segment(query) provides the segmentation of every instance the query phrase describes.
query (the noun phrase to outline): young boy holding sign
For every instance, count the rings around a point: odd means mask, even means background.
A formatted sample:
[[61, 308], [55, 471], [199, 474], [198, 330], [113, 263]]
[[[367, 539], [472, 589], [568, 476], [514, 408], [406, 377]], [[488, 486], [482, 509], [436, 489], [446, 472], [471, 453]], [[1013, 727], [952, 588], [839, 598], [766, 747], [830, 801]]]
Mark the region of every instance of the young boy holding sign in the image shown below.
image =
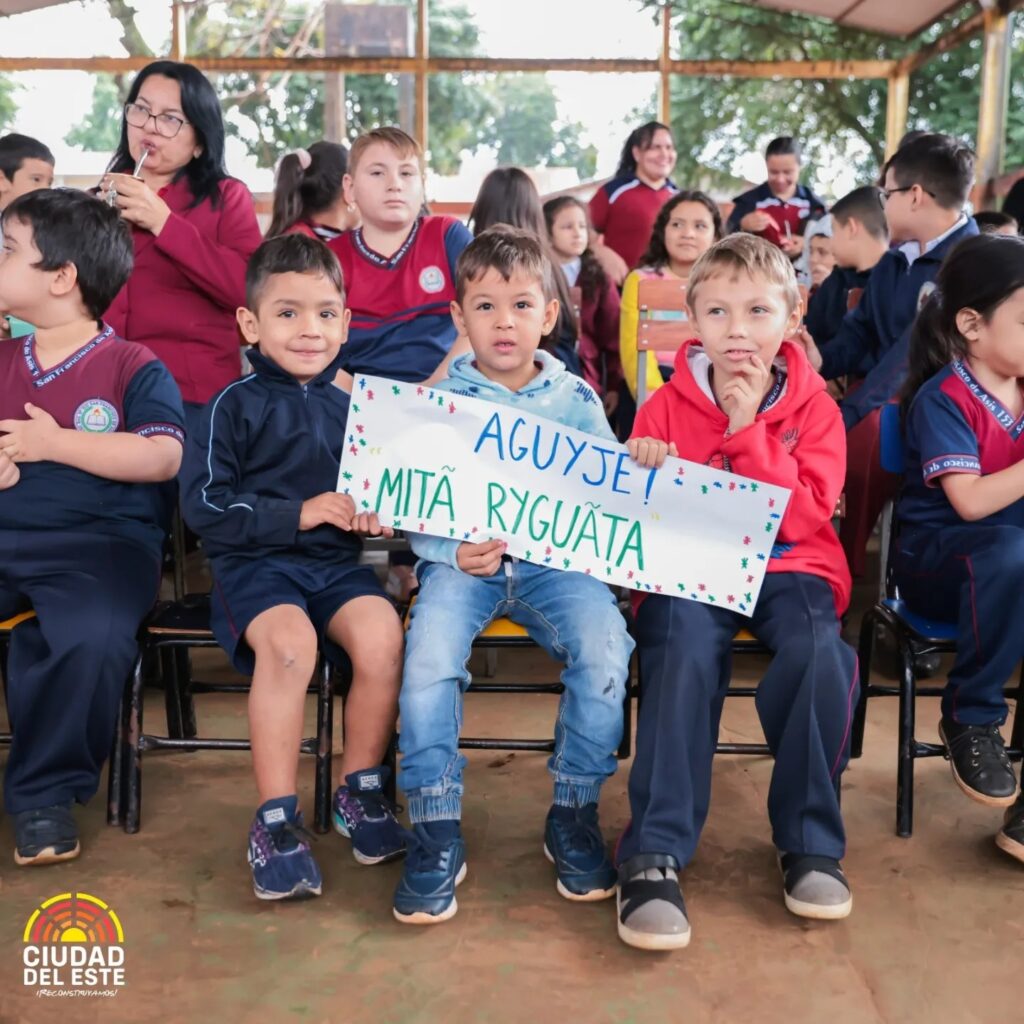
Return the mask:
[[678, 352], [673, 378], [638, 413], [632, 443], [645, 453], [666, 452], [674, 441], [680, 456], [792, 490], [755, 610], [749, 619], [724, 607], [649, 594], [638, 608], [637, 635], [643, 691], [629, 792], [632, 820], [619, 847], [618, 932], [627, 945], [656, 950], [684, 947], [691, 935], [677, 876], [693, 856], [708, 811], [713, 757], [724, 696], [730, 680], [730, 644], [737, 630], [747, 627], [775, 656], [758, 689], [756, 705], [775, 764], [767, 801], [789, 911], [808, 918], [837, 919], [849, 914], [853, 899], [839, 863], [846, 847], [838, 794], [840, 776], [848, 758], [851, 716], [857, 693], [856, 656], [840, 637], [839, 616], [849, 603], [851, 580], [831, 519], [845, 476], [845, 437], [841, 415], [798, 344], [784, 340], [800, 325], [800, 299], [794, 271], [782, 251], [763, 239], [738, 233], [716, 244], [695, 264], [688, 283], [689, 318], [696, 337]]
[[[474, 639], [491, 620], [504, 615], [524, 626], [535, 641], [566, 665], [562, 678], [565, 687], [555, 727], [555, 749], [548, 766], [554, 778], [554, 799], [545, 824], [544, 850], [556, 867], [558, 892], [569, 900], [590, 901], [613, 896], [616, 879], [597, 821], [600, 786], [616, 769], [615, 752], [621, 738], [624, 689], [633, 644], [609, 587], [592, 576], [512, 559], [500, 538], [474, 543], [413, 533], [409, 539], [419, 558], [420, 594], [412, 610], [400, 702], [402, 759], [399, 783], [406, 794], [413, 827], [403, 874], [394, 896], [394, 917], [407, 924], [434, 924], [456, 914], [455, 888], [467, 874], [460, 823], [465, 759], [458, 753], [462, 692], [470, 682], [467, 665]], [[454, 319], [474, 351], [455, 359], [438, 389], [523, 409], [615, 443], [599, 399], [591, 388], [537, 346], [558, 319], [551, 264], [540, 241], [530, 233], [500, 225], [480, 234], [458, 258]]]
[[361, 533], [381, 534], [375, 514], [356, 514], [352, 498], [335, 490], [349, 407], [348, 395], [333, 384], [349, 322], [341, 271], [336, 258], [320, 240], [293, 233], [264, 242], [252, 256], [247, 270], [246, 305], [236, 314], [254, 372], [225, 387], [205, 408], [198, 436], [188, 439], [182, 490], [185, 519], [203, 540], [214, 574], [211, 629], [240, 672], [253, 675], [248, 706], [254, 770], [260, 803], [250, 829], [248, 854], [256, 897], [273, 900], [320, 895], [322, 883], [298, 806], [296, 775], [306, 693], [320, 648], [327, 657], [344, 652], [352, 663], [352, 682], [345, 706], [344, 784], [334, 793], [334, 828], [351, 839], [356, 861], [373, 865], [401, 855], [405, 845], [392, 809], [382, 795], [387, 770], [381, 763], [393, 731], [402, 649], [401, 623], [369, 567], [358, 564]]

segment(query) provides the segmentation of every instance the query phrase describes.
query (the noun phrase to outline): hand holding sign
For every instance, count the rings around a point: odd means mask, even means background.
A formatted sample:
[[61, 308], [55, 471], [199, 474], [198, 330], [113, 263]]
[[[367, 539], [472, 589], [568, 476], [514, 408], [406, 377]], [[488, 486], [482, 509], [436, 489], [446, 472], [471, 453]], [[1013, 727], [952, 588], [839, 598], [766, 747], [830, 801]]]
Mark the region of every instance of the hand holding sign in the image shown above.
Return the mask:
[[299, 523], [299, 531], [310, 530], [322, 525], [330, 525], [347, 532], [352, 529], [352, 520], [355, 513], [354, 501], [350, 496], [333, 492], [327, 492], [302, 502]]
[[630, 456], [636, 464], [642, 468], [654, 469], [659, 468], [663, 465], [666, 457], [678, 457], [678, 452], [675, 444], [650, 437], [646, 438], [632, 438], [625, 443]]
[[508, 545], [502, 540], [492, 540], [481, 543], [464, 542], [460, 544], [457, 553], [457, 559], [459, 568], [468, 574], [485, 577], [494, 575], [500, 567], [502, 557]]

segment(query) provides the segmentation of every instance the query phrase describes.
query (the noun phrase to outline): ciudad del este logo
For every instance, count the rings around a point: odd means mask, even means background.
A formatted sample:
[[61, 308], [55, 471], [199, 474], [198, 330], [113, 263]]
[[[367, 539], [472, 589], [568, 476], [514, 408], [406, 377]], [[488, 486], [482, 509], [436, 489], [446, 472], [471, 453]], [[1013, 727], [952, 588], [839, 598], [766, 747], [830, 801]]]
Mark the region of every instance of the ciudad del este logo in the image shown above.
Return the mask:
[[23, 933], [23, 985], [49, 989], [106, 990], [116, 989], [125, 986], [125, 956], [123, 927], [115, 911], [101, 899], [83, 892], [57, 894], [42, 903], [29, 917]]

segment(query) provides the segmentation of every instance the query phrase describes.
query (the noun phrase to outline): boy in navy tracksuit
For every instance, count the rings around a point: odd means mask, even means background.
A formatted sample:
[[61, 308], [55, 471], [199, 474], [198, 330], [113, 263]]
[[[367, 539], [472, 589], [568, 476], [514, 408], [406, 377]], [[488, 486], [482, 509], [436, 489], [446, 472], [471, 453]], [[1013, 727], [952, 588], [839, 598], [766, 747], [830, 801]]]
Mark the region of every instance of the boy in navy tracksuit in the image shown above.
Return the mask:
[[0, 261], [0, 310], [39, 325], [34, 334], [0, 344], [0, 620], [30, 607], [36, 614], [13, 629], [6, 675], [7, 701], [13, 737], [4, 777], [4, 804], [14, 818], [17, 864], [42, 864], [76, 857], [80, 847], [71, 805], [93, 796], [114, 734], [121, 694], [137, 653], [136, 631], [158, 595], [163, 537], [169, 514], [167, 482], [177, 474], [184, 441], [182, 399], [170, 374], [148, 349], [119, 339], [99, 318], [130, 274], [133, 260], [130, 233], [116, 211], [84, 193], [64, 189], [35, 191], [8, 205], [3, 216], [3, 257]]
[[734, 199], [734, 206], [727, 223], [727, 233], [744, 231], [756, 234], [778, 246], [793, 260], [802, 254], [807, 225], [825, 214], [827, 205], [809, 188], [799, 183], [801, 152], [799, 144], [792, 137], [784, 136], [771, 141], [765, 151], [767, 178], [765, 182]]
[[896, 397], [905, 376], [909, 330], [923, 299], [930, 290], [944, 257], [961, 239], [978, 234], [976, 223], [963, 211], [974, 176], [974, 159], [970, 149], [948, 136], [930, 133], [908, 144], [893, 156], [886, 168], [881, 194], [891, 238], [896, 245], [879, 260], [858, 306], [849, 313], [828, 349], [818, 352], [815, 337], [803, 337], [812, 364], [827, 380], [850, 374], [866, 377], [864, 384], [842, 402], [841, 408], [848, 431], [875, 409]]
[[[857, 189], [840, 199], [831, 210], [832, 234], [832, 248], [836, 267], [811, 297], [805, 319], [807, 330], [821, 349], [838, 334], [849, 309], [857, 305], [874, 268], [889, 249], [889, 233], [879, 189], [873, 186], [866, 186]], [[851, 292], [856, 292], [856, 302], [850, 303]]]
[[295, 787], [306, 689], [315, 666], [319, 641], [328, 656], [342, 647], [352, 663], [353, 680], [346, 706], [346, 743], [341, 765], [345, 782], [334, 796], [335, 829], [350, 838], [359, 863], [378, 863], [402, 854], [405, 845], [391, 808], [381, 796], [387, 769], [380, 764], [395, 726], [403, 630], [371, 570], [358, 564], [360, 533], [381, 534], [375, 515], [356, 515], [353, 499], [335, 492], [349, 406], [349, 396], [334, 385], [348, 324], [340, 266], [321, 241], [294, 233], [265, 242], [252, 257], [247, 274], [247, 307], [238, 311], [239, 327], [253, 349], [249, 356], [254, 373], [229, 385], [207, 405], [198, 437], [190, 440], [183, 479], [185, 517], [206, 546], [213, 572], [212, 629], [240, 672], [252, 675], [249, 712], [254, 768], [261, 803], [250, 831], [248, 854], [256, 896], [264, 900], [319, 895], [322, 881], [303, 829]]

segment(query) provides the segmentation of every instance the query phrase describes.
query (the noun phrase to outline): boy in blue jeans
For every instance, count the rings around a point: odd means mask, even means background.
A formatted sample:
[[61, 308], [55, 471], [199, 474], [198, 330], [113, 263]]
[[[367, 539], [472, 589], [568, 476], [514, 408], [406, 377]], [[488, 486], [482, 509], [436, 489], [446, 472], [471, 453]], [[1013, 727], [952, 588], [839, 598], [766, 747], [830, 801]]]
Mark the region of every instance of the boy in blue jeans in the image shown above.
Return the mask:
[[[434, 924], [451, 918], [457, 911], [455, 888], [466, 876], [465, 850], [460, 827], [464, 759], [458, 752], [463, 692], [470, 682], [467, 666], [474, 638], [495, 618], [505, 616], [524, 626], [537, 644], [566, 664], [562, 677], [565, 687], [555, 727], [555, 749], [548, 766], [554, 778], [554, 800], [546, 820], [544, 850], [557, 868], [557, 891], [568, 900], [600, 900], [615, 894], [616, 873], [607, 856], [598, 821], [599, 787], [616, 770], [615, 752], [621, 738], [624, 689], [633, 644], [609, 588], [594, 577], [535, 565], [507, 556], [500, 538], [477, 544], [415, 534], [409, 539], [421, 562], [416, 573], [422, 585], [411, 615], [400, 703], [401, 786], [408, 799], [412, 828], [404, 871], [394, 896], [393, 915], [404, 924]], [[457, 267], [453, 316], [474, 350], [454, 361], [440, 389], [527, 410], [614, 442], [599, 398], [538, 345], [555, 324], [559, 306], [553, 295], [553, 269], [538, 239], [528, 232], [501, 226], [483, 232], [462, 252]]]
[[256, 897], [266, 901], [320, 895], [322, 884], [298, 807], [296, 776], [306, 693], [320, 647], [328, 657], [344, 651], [352, 665], [352, 683], [345, 704], [344, 784], [335, 792], [334, 828], [351, 839], [356, 861], [372, 865], [402, 855], [405, 842], [390, 805], [382, 796], [388, 770], [381, 763], [394, 729], [403, 640], [400, 620], [369, 567], [358, 564], [361, 533], [381, 534], [375, 515], [357, 514], [352, 499], [335, 491], [349, 405], [348, 395], [333, 384], [349, 324], [340, 266], [323, 242], [295, 233], [267, 241], [254, 254], [247, 269], [247, 306], [238, 310], [239, 327], [252, 348], [248, 357], [254, 372], [227, 386], [205, 409], [198, 437], [189, 437], [182, 488], [185, 518], [205, 544], [214, 580], [211, 623], [214, 634], [240, 672], [252, 676], [248, 707], [254, 770], [260, 803], [250, 829], [248, 854]]

